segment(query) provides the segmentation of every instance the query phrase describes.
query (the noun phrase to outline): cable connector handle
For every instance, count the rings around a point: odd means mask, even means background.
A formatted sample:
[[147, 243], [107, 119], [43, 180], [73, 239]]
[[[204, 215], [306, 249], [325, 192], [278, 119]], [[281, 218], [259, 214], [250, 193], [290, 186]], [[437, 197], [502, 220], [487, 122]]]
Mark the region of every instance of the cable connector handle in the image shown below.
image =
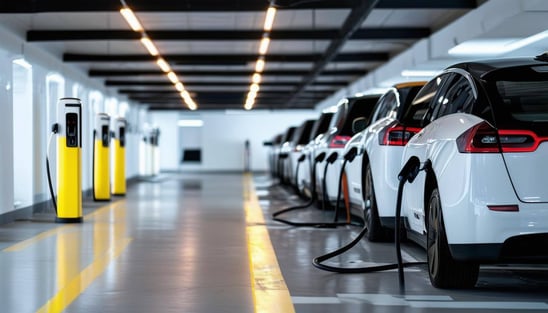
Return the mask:
[[420, 161], [417, 156], [412, 156], [406, 163], [401, 170], [398, 175], [398, 179], [399, 181], [406, 180], [410, 183], [412, 183], [420, 171]]
[[59, 125], [58, 123], [54, 123], [52, 126], [51, 131], [52, 133], [57, 134], [59, 131]]

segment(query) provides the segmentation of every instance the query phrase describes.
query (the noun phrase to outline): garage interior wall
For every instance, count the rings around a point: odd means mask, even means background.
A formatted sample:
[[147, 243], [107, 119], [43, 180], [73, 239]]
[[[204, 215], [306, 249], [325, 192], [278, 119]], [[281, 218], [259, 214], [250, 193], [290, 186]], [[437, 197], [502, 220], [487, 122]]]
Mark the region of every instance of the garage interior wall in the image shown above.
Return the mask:
[[[161, 170], [206, 171], [242, 171], [244, 167], [244, 149], [246, 140], [250, 141], [250, 170], [255, 171], [263, 171], [267, 169], [267, 147], [263, 146], [263, 141], [268, 141], [277, 134], [283, 132], [290, 126], [297, 126], [307, 119], [314, 119], [319, 116], [319, 112], [311, 110], [263, 111], [255, 111], [247, 112], [242, 110], [233, 112], [216, 111], [196, 113], [185, 113], [175, 114], [171, 112], [151, 111], [151, 122], [160, 129], [160, 164]], [[196, 164], [181, 164], [182, 152], [184, 144], [180, 134], [187, 131], [195, 134], [199, 132], [190, 128], [178, 129], [177, 120], [200, 120], [204, 122], [199, 133], [200, 140], [199, 147], [201, 151], [201, 162]]]
[[[0, 28], [0, 134], [0, 223], [7, 222], [16, 218], [27, 218], [31, 213], [30, 206], [50, 199], [47, 181], [45, 159], [51, 127], [56, 118], [58, 99], [62, 97], [76, 97], [81, 99], [83, 107], [82, 126], [82, 182], [83, 192], [92, 188], [92, 147], [93, 122], [96, 113], [106, 112], [116, 116], [125, 115], [131, 125], [138, 125], [138, 106], [109, 96], [109, 92], [100, 82], [89, 79], [86, 74], [72, 67], [65, 65], [56, 57], [25, 43], [23, 39], [7, 30]], [[127, 154], [127, 178], [136, 176], [138, 162], [134, 147], [138, 146], [140, 136], [136, 133], [139, 129], [135, 127], [128, 135]], [[50, 148], [50, 158], [53, 183], [55, 187], [56, 159], [56, 140], [54, 139]]]

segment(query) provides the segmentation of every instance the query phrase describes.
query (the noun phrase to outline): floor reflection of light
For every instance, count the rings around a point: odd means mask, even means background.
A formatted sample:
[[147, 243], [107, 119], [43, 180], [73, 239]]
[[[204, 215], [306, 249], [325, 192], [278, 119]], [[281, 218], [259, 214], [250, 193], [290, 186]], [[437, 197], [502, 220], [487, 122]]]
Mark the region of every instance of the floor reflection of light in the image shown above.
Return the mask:
[[[72, 228], [67, 231], [57, 233], [56, 244], [56, 285], [55, 290], [49, 291], [55, 294], [37, 312], [61, 312], [71, 303], [97, 278], [103, 273], [112, 261], [119, 257], [129, 244], [132, 239], [127, 236], [126, 225], [126, 202], [122, 201], [97, 210], [85, 217], [85, 224]], [[85, 240], [91, 235], [93, 241], [90, 247]], [[107, 277], [107, 281], [113, 282], [116, 278]]]

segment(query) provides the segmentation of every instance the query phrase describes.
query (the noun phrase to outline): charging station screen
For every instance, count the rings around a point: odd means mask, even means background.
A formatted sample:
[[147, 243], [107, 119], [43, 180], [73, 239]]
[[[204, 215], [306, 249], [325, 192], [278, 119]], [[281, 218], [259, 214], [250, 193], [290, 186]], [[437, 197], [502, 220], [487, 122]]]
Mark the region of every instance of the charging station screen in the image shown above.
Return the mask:
[[125, 127], [120, 127], [119, 132], [119, 136], [120, 146], [123, 147], [125, 146]]
[[78, 115], [75, 113], [67, 113], [66, 116], [66, 146], [69, 147], [78, 147]]
[[101, 138], [103, 147], [108, 147], [109, 143], [109, 129], [108, 125], [103, 125], [101, 131]]

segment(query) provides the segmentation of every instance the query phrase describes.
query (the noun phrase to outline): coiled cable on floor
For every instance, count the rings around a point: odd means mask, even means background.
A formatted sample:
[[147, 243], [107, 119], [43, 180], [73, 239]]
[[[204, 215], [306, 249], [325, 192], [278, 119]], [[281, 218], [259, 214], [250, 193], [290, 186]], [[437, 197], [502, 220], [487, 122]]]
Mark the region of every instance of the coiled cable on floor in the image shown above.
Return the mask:
[[49, 161], [50, 146], [54, 135], [58, 133], [59, 129], [59, 125], [56, 123], [52, 125], [52, 131], [51, 131], [47, 145], [46, 158], [46, 168], [48, 183], [49, 188], [53, 206], [56, 214], [57, 216], [57, 205], [53, 188]]
[[[277, 212], [273, 214], [273, 220], [281, 222], [292, 226], [301, 227], [318, 227], [322, 228], [349, 225], [349, 222], [337, 222], [335, 217], [335, 222], [296, 222], [284, 219], [278, 218], [277, 216], [283, 213], [294, 210], [308, 207], [315, 201], [312, 198], [306, 206], [301, 205], [296, 207], [291, 207]], [[325, 202], [325, 196], [326, 192], [325, 188], [326, 172], [327, 166], [334, 163], [338, 158], [338, 152], [333, 152], [326, 160], [326, 164], [324, 168], [324, 172], [323, 183], [324, 188], [323, 192], [324, 200]], [[342, 173], [339, 177], [339, 194], [340, 192], [340, 187], [342, 183]], [[341, 170], [341, 174], [344, 170], [344, 166], [346, 163], [346, 157]], [[336, 208], [335, 213], [337, 216], [338, 212], [338, 208]], [[349, 217], [346, 218], [349, 220]], [[315, 169], [314, 174], [315, 176]]]
[[316, 164], [322, 162], [325, 158], [325, 152], [323, 152], [314, 158], [312, 173], [312, 177], [314, 177], [314, 181], [312, 184], [312, 193], [309, 201], [303, 204], [286, 208], [276, 212], [272, 214], [273, 220], [279, 221], [288, 224], [292, 222], [285, 220], [276, 218], [277, 216], [287, 212], [299, 209], [307, 208], [314, 204], [314, 203], [317, 198], [315, 179]]
[[357, 237], [343, 247], [324, 255], [314, 258], [312, 264], [317, 268], [326, 271], [338, 273], [367, 273], [390, 270], [394, 269], [398, 269], [398, 273], [400, 288], [404, 289], [404, 274], [403, 269], [406, 267], [423, 265], [427, 262], [403, 262], [401, 255], [401, 247], [400, 243], [401, 237], [401, 228], [400, 224], [401, 214], [401, 206], [403, 189], [406, 182], [412, 183], [420, 171], [423, 170], [428, 170], [432, 167], [428, 161], [421, 170], [418, 157], [411, 157], [401, 170], [398, 176], [399, 182], [397, 201], [396, 208], [395, 244], [396, 250], [397, 263], [391, 263], [382, 265], [354, 268], [337, 267], [323, 264], [321, 263], [325, 261], [342, 254], [349, 250], [353, 247], [364, 237], [368, 230], [366, 225], [360, 232]]

